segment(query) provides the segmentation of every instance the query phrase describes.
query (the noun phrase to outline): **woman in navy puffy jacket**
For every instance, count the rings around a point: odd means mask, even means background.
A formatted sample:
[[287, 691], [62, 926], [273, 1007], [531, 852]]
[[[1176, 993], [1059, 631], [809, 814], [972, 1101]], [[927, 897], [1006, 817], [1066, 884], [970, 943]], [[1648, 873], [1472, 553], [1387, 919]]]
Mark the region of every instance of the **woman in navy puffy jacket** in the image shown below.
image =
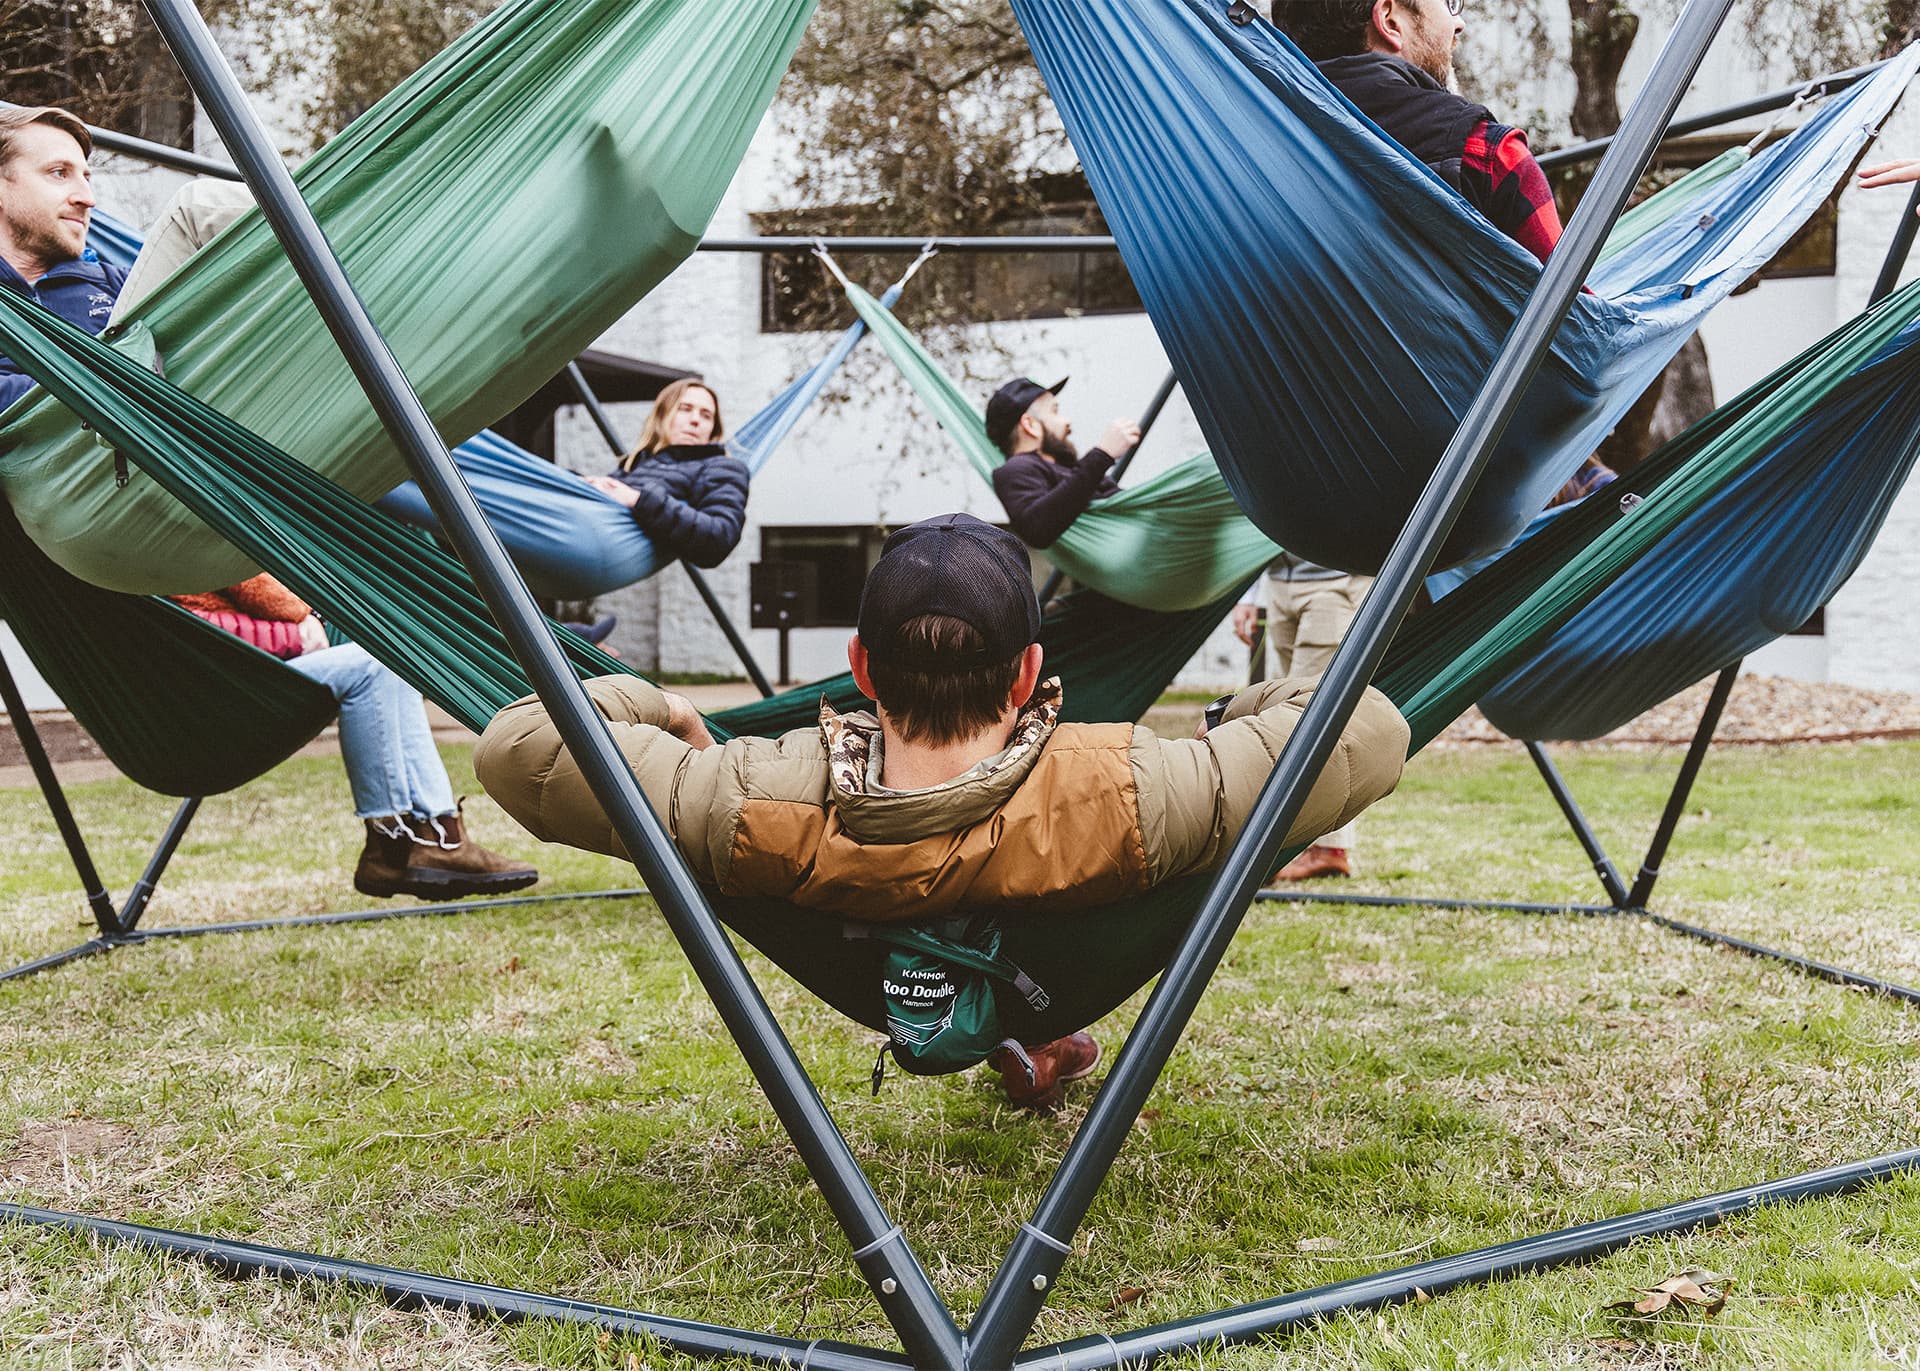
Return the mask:
[[662, 551], [704, 569], [718, 566], [738, 543], [743, 529], [750, 474], [744, 463], [727, 455], [723, 442], [724, 426], [715, 392], [698, 378], [685, 378], [668, 385], [657, 398], [635, 450], [624, 456], [612, 475], [588, 478], [590, 483], [628, 507], [637, 524]]

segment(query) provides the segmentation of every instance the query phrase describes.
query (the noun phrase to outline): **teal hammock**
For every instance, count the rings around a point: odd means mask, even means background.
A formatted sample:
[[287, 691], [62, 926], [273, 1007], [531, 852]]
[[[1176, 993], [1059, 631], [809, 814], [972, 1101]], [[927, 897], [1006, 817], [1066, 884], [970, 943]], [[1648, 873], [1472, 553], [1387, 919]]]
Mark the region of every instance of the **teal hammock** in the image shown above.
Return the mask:
[[[119, 352], [25, 301], [0, 295], [0, 344], [120, 451], [416, 685], [475, 728], [527, 688], [465, 574], [451, 558]], [[1590, 502], [1408, 626], [1394, 643], [1378, 682], [1407, 716], [1417, 748], [1643, 557], [1655, 552], [1692, 513], [1743, 472], [1764, 464], [1855, 379], [1911, 388], [1920, 377], [1920, 351], [1903, 332], [1920, 317], [1919, 285], [1836, 333], [1674, 441], [1622, 483], [1641, 500]], [[1036, 1041], [1086, 1024], [1120, 1004], [1159, 970], [1190, 915], [1205, 877], [1164, 886], [1124, 905], [1028, 920], [1007, 928], [1003, 954], [1055, 994], [1045, 1013], [1011, 1008], [1006, 1031]], [[837, 1010], [872, 1027], [882, 1023], [872, 949], [843, 942], [840, 919], [776, 904], [719, 900], [716, 906], [728, 923]], [[620, 670], [619, 664], [563, 633], [561, 645], [582, 675]]]
[[[1126, 264], [1228, 485], [1248, 518], [1287, 550], [1328, 566], [1372, 573], [1403, 526], [1540, 276], [1541, 265], [1361, 114], [1265, 19], [1238, 24], [1228, 0], [1013, 0], [1013, 7]], [[1452, 566], [1507, 546], [1648, 386], [1712, 307], [1765, 263], [1832, 194], [1920, 65], [1913, 45], [1597, 267], [1558, 332], [1440, 556]]]
[[[296, 181], [444, 437], [463, 440], [518, 405], [626, 312], [690, 253], [715, 211], [799, 41], [815, 0], [511, 0], [380, 101], [298, 169]], [[378, 498], [409, 475], [261, 215], [244, 215], [132, 312], [177, 384], [364, 500]], [[28, 395], [0, 418], [0, 485], [27, 534], [55, 561], [87, 582], [130, 592], [180, 592], [229, 586], [256, 569], [143, 473], [118, 489], [111, 455], [50, 395]]]

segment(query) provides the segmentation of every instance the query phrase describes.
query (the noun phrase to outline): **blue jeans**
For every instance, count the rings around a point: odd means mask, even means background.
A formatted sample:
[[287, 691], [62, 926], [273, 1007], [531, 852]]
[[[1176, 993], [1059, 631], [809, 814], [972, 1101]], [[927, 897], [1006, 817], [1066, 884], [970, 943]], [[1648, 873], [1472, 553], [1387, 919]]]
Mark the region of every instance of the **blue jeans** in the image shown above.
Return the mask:
[[455, 812], [450, 781], [435, 747], [420, 694], [358, 645], [348, 643], [288, 660], [288, 666], [327, 687], [339, 702], [339, 738], [358, 818], [366, 819], [409, 814], [423, 818]]

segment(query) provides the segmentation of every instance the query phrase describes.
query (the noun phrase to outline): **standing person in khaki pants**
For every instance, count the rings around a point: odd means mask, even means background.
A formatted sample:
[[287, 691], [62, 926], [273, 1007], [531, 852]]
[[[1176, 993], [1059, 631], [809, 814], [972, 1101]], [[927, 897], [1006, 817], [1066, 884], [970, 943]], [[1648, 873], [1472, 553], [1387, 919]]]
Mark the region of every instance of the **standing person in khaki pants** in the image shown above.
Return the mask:
[[[1324, 673], [1374, 578], [1329, 569], [1283, 552], [1254, 584], [1233, 611], [1232, 628], [1242, 642], [1252, 646], [1262, 586], [1267, 593], [1267, 678], [1316, 678]], [[1318, 839], [1275, 874], [1275, 882], [1351, 876], [1357, 826], [1351, 821]]]

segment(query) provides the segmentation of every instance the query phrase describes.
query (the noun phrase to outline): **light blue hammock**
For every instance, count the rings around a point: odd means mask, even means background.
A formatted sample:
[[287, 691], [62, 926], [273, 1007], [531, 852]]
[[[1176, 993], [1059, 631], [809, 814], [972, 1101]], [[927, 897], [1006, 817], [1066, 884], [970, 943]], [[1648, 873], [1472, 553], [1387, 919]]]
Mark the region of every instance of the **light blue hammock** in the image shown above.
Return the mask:
[[[453, 460], [534, 592], [557, 599], [587, 599], [650, 576], [668, 562], [622, 506], [570, 472], [486, 429], [452, 450]], [[819, 361], [737, 429], [729, 440], [729, 451], [757, 475], [854, 350], [867, 328], [858, 318]], [[105, 214], [95, 212], [88, 243], [102, 260], [130, 267], [143, 242], [137, 231]], [[415, 526], [437, 531], [437, 524], [422, 492], [409, 481], [376, 501], [382, 509]], [[918, 261], [881, 297], [885, 307], [892, 308], [919, 265]]]
[[[488, 430], [453, 450], [453, 457], [483, 510], [536, 593], [562, 599], [583, 599], [648, 577], [670, 561], [639, 528], [625, 508], [577, 476], [518, 447]], [[861, 341], [867, 325], [857, 320], [839, 336], [829, 353], [729, 435], [728, 450], [757, 475]], [[378, 500], [379, 507], [407, 522], [430, 530], [438, 528], [422, 492], [410, 481]], [[911, 271], [882, 296], [889, 308], [898, 300]]]
[[[1633, 566], [1479, 699], [1480, 708], [1502, 732], [1528, 741], [1601, 737], [1685, 688], [1802, 625], [1841, 588], [1865, 556], [1920, 454], [1920, 388], [1914, 384], [1920, 325], [1913, 324], [1662, 539], [1659, 551]], [[1577, 507], [1571, 504], [1538, 516], [1511, 553], [1549, 531]], [[1469, 580], [1466, 567], [1428, 578], [1438, 597]], [[1592, 502], [1618, 501], [1618, 482], [1587, 497]], [[1501, 558], [1471, 568], [1476, 574]]]
[[[1230, 23], [1229, 0], [1012, 0], [1127, 266], [1238, 503], [1271, 539], [1310, 560], [1359, 572], [1377, 570], [1541, 273], [1538, 263], [1364, 117], [1268, 22]], [[1566, 322], [1441, 556], [1444, 566], [1496, 551], [1511, 542], [1671, 358], [1708, 310], [1768, 260], [1828, 196], [1920, 66], [1920, 50], [1912, 47], [1666, 222], [1599, 267]]]

